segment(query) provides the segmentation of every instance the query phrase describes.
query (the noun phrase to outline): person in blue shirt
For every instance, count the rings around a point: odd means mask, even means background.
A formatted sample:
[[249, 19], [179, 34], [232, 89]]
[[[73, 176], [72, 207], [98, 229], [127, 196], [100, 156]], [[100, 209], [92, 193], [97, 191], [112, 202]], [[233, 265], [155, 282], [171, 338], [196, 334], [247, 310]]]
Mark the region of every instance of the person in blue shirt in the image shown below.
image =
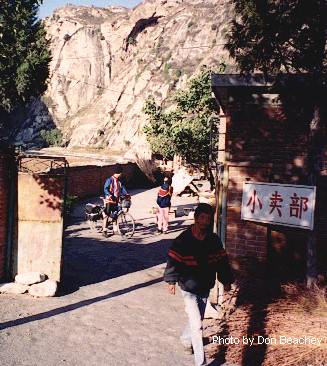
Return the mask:
[[106, 238], [108, 235], [107, 229], [108, 219], [109, 216], [113, 215], [113, 230], [116, 234], [118, 230], [117, 223], [117, 217], [116, 217], [118, 210], [118, 203], [121, 196], [128, 196], [128, 192], [120, 180], [122, 173], [122, 167], [118, 163], [115, 167], [114, 174], [105, 181], [104, 188], [104, 194], [105, 210], [103, 214], [103, 234]]

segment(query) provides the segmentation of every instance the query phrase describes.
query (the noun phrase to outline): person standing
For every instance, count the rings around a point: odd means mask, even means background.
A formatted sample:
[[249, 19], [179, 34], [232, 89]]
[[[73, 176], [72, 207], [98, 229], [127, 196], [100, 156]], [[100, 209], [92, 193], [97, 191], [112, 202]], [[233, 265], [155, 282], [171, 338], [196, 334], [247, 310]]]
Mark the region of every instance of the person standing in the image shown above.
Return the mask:
[[169, 212], [171, 205], [171, 199], [173, 191], [173, 187], [171, 186], [171, 182], [170, 178], [166, 177], [165, 176], [164, 181], [159, 190], [157, 197], [157, 229], [158, 233], [167, 233], [168, 229], [169, 217]]
[[117, 217], [114, 216], [118, 214], [118, 203], [121, 196], [128, 196], [127, 190], [121, 182], [120, 180], [122, 173], [122, 168], [120, 164], [116, 164], [114, 168], [114, 174], [105, 181], [104, 188], [104, 194], [105, 210], [103, 214], [103, 236], [108, 237], [107, 227], [108, 221], [108, 217], [113, 214], [113, 229], [114, 235], [118, 231], [117, 222]]
[[185, 308], [188, 318], [188, 322], [180, 338], [185, 350], [191, 353], [193, 350], [195, 366], [206, 365], [206, 361], [203, 343], [202, 326], [206, 305], [210, 290], [214, 286], [217, 275], [219, 281], [223, 283], [226, 291], [229, 291], [234, 280], [233, 274], [225, 251], [223, 248], [220, 238], [212, 231], [214, 213], [212, 207], [205, 203], [200, 203], [195, 210], [194, 219], [194, 224], [179, 235], [173, 242], [168, 252], [168, 256], [167, 263], [164, 274], [164, 281], [168, 283], [168, 290], [170, 294], [175, 295], [176, 282], [178, 283], [184, 300]]

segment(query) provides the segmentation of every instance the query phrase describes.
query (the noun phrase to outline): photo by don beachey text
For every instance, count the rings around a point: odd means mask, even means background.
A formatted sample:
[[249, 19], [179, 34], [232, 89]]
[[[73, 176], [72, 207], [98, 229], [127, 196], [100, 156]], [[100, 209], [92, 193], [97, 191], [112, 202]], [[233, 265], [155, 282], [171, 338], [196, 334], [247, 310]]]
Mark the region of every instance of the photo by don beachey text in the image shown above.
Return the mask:
[[291, 337], [283, 335], [276, 337], [265, 337], [260, 335], [236, 337], [232, 336], [224, 337], [216, 335], [212, 337], [212, 343], [220, 345], [246, 345], [253, 346], [265, 344], [270, 345], [310, 345], [319, 346], [327, 341], [327, 339], [321, 337], [307, 336]]

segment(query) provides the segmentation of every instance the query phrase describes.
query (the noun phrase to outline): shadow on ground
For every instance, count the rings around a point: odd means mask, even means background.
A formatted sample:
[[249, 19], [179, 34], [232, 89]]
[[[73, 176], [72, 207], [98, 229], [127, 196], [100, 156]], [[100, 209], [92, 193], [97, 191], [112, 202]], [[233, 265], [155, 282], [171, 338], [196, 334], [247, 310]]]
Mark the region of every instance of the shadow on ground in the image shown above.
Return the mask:
[[[65, 232], [64, 247], [64, 255], [63, 278], [58, 295], [62, 296], [77, 291], [80, 287], [108, 280], [117, 277], [149, 268], [166, 262], [166, 257], [168, 249], [172, 241], [178, 234], [182, 230], [188, 227], [190, 222], [186, 216], [184, 217], [172, 220], [169, 225], [169, 234], [165, 234], [157, 235], [157, 229], [154, 215], [141, 213], [143, 214], [138, 213], [139, 218], [135, 217], [136, 222], [134, 235], [131, 239], [125, 240], [117, 235], [105, 238], [99, 233], [93, 233], [89, 228], [84, 218], [83, 209], [86, 202], [93, 202], [97, 200], [84, 200], [79, 203], [75, 214]], [[184, 205], [185, 208], [191, 205]]]
[[267, 344], [262, 342], [258, 342], [258, 335], [265, 339], [269, 337], [266, 330], [269, 305], [281, 298], [281, 284], [266, 268], [262, 268], [258, 265], [254, 268], [258, 270], [245, 276], [238, 274], [237, 281], [239, 288], [236, 304], [236, 308], [240, 307], [247, 308], [248, 312], [247, 316], [240, 315], [238, 326], [245, 332], [240, 335], [236, 332], [239, 330], [235, 328], [235, 319], [231, 325], [229, 317], [220, 320], [219, 329], [219, 334], [214, 333], [210, 335], [220, 336], [223, 339], [227, 339], [231, 336], [246, 337], [254, 340], [253, 344], [249, 344], [237, 346], [241, 351], [237, 357], [234, 349], [236, 344], [223, 344], [217, 345], [216, 351], [212, 354], [213, 362], [209, 365], [219, 365], [223, 364], [227, 361], [231, 362], [230, 356], [235, 363], [235, 356], [237, 359], [236, 365], [253, 366], [259, 366], [263, 364], [267, 353]]
[[74, 303], [70, 304], [47, 311], [33, 315], [28, 316], [21, 318], [0, 323], [0, 330], [2, 330], [16, 326], [37, 321], [40, 320], [53, 317], [58, 315], [72, 311], [82, 307], [88, 306], [98, 302], [102, 301], [122, 295], [139, 289], [145, 287], [150, 286], [154, 284], [162, 281], [162, 278], [155, 278], [157, 279], [150, 280], [146, 282], [137, 284], [120, 290], [114, 291], [105, 295], [99, 296]]

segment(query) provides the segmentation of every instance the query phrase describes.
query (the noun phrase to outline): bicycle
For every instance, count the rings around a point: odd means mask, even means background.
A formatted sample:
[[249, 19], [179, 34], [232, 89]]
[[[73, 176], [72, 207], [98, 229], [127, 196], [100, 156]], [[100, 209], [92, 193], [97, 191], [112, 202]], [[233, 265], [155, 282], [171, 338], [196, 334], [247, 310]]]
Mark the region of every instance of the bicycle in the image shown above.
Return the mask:
[[[128, 212], [131, 205], [131, 200], [124, 197], [120, 197], [118, 204], [118, 210], [110, 214], [108, 217], [107, 229], [108, 228], [113, 225], [114, 220], [115, 216], [116, 218], [118, 229], [118, 233], [123, 237], [127, 239], [131, 238], [133, 236], [135, 229], [135, 221], [132, 215]], [[105, 204], [101, 205], [88, 203], [85, 206], [85, 216], [89, 226], [92, 232], [97, 233], [101, 233], [103, 230], [103, 213], [105, 210]], [[104, 201], [104, 197], [100, 197], [103, 201]]]

